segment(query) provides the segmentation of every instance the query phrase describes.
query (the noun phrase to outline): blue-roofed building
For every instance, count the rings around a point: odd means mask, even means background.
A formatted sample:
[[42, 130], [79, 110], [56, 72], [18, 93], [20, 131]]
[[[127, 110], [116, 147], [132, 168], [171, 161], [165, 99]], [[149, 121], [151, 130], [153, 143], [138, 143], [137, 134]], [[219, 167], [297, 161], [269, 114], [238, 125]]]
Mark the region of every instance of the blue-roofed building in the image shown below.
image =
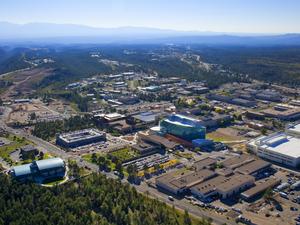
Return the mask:
[[163, 133], [174, 135], [187, 141], [191, 141], [195, 139], [205, 139], [206, 129], [204, 126], [202, 126], [199, 120], [189, 117], [177, 114], [173, 114], [167, 118], [160, 121], [160, 131]]
[[193, 146], [195, 147], [199, 147], [199, 148], [203, 147], [212, 146], [214, 145], [214, 142], [212, 140], [206, 139], [194, 139], [192, 142]]
[[49, 159], [34, 161], [31, 163], [23, 165], [13, 167], [11, 171], [11, 175], [20, 181], [32, 181], [38, 183], [42, 183], [46, 180], [59, 178], [63, 178], [66, 174], [66, 166], [64, 161], [60, 158], [51, 158]]

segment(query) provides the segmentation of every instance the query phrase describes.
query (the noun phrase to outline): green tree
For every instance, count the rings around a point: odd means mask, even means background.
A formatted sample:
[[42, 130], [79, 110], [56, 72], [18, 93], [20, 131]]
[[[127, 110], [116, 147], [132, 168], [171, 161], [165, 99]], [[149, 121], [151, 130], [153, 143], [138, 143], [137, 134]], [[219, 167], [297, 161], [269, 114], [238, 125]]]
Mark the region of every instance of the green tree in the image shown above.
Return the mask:
[[185, 210], [184, 215], [184, 219], [183, 217], [184, 221], [184, 224], [187, 225], [192, 225], [192, 223], [191, 219], [187, 210]]

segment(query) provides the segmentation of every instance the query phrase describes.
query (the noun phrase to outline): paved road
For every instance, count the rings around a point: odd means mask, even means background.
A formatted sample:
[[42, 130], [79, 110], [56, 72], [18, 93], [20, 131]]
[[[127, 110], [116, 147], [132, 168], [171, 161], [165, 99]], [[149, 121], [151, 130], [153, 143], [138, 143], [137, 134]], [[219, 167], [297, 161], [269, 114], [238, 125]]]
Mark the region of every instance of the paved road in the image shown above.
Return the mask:
[[[192, 205], [184, 199], [180, 200], [176, 199], [172, 202], [168, 199], [168, 195], [165, 194], [158, 191], [154, 188], [149, 187], [146, 183], [141, 183], [141, 185], [134, 185], [138, 192], [146, 194], [149, 193], [150, 197], [156, 198], [172, 206], [173, 204], [177, 208], [181, 210], [188, 210], [189, 213], [196, 217], [208, 217], [212, 218], [215, 224], [224, 224], [225, 222], [228, 224], [236, 224], [224, 219], [224, 215], [223, 217], [217, 214], [208, 211], [200, 210], [199, 207]], [[99, 169], [97, 165], [82, 160], [80, 156], [76, 156], [67, 153], [63, 150], [56, 146], [35, 136], [31, 135], [20, 129], [14, 129], [6, 125], [0, 117], [0, 127], [4, 128], [7, 131], [16, 135], [23, 137], [35, 143], [39, 146], [47, 150], [51, 154], [60, 157], [66, 161], [70, 159], [75, 160], [80, 167], [86, 167], [95, 172], [99, 172]], [[117, 179], [113, 172], [108, 173], [102, 172], [109, 178]], [[129, 183], [124, 179], [121, 181], [124, 183]]]
[[225, 216], [222, 216], [218, 214], [211, 211], [206, 210], [202, 210], [197, 206], [193, 205], [188, 201], [185, 199], [178, 199], [174, 198], [174, 201], [170, 201], [167, 194], [158, 191], [157, 189], [150, 187], [145, 183], [141, 183], [141, 185], [135, 185], [135, 189], [136, 188], [138, 192], [146, 194], [149, 193], [149, 197], [157, 198], [158, 199], [166, 203], [171, 206], [173, 206], [173, 205], [177, 208], [181, 210], [187, 210], [191, 215], [202, 218], [212, 218], [214, 223], [220, 225], [225, 223], [228, 224], [236, 225], [237, 224], [231, 221], [227, 220], [226, 220]]

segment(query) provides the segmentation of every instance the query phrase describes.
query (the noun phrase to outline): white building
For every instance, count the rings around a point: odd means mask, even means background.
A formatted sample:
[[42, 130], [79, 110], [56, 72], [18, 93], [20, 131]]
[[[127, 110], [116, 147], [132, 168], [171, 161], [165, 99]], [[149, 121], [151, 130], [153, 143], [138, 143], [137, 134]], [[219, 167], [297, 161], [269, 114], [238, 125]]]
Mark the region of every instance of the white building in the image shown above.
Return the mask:
[[272, 161], [289, 166], [296, 167], [300, 166], [300, 124], [287, 127], [286, 132], [277, 133], [267, 136], [260, 137], [252, 141], [247, 144], [247, 148], [255, 153], [260, 157]]

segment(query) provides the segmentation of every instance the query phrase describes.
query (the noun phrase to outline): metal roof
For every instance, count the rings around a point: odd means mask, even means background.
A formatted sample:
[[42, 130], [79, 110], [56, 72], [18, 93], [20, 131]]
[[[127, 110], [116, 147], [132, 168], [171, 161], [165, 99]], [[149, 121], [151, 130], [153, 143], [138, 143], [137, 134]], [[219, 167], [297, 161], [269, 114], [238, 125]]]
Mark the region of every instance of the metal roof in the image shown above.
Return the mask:
[[12, 168], [13, 171], [16, 177], [20, 176], [27, 175], [31, 174], [31, 169], [30, 165], [32, 164], [26, 164], [24, 165], [16, 166]]
[[62, 167], [64, 167], [64, 161], [60, 158], [52, 158], [48, 159], [35, 161], [36, 164], [39, 170], [43, 170], [55, 168]]
[[154, 122], [156, 119], [157, 114], [155, 114], [151, 112], [143, 112], [137, 115], [134, 115], [133, 118], [135, 118], [144, 122]]

